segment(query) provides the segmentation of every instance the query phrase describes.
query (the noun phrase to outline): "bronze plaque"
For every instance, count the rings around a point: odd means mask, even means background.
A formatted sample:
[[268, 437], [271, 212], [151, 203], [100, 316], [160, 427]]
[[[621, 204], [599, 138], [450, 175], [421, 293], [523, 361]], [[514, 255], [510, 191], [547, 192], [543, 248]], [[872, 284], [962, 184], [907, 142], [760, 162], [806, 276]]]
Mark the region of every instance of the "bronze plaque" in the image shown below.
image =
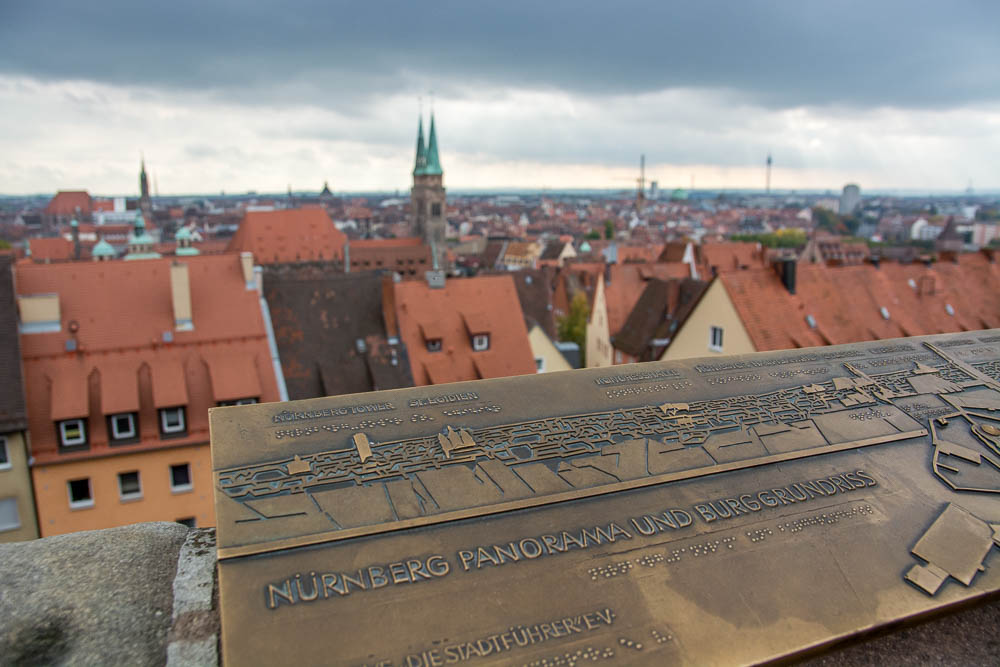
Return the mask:
[[786, 656], [1000, 589], [1000, 403], [1000, 330], [820, 348], [623, 366], [211, 410], [211, 429], [219, 546], [223, 653], [226, 664], [319, 664], [435, 666], [457, 664], [746, 664]]

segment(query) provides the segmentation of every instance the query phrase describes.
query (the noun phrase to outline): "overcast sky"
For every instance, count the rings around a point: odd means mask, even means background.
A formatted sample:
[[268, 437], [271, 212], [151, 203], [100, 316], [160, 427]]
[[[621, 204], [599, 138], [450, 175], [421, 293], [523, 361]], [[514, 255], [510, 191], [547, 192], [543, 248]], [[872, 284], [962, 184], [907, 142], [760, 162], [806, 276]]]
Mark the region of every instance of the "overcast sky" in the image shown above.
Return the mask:
[[134, 194], [140, 151], [162, 194], [319, 189], [326, 180], [335, 191], [409, 189], [420, 96], [427, 113], [432, 92], [446, 187], [632, 188], [644, 152], [648, 176], [664, 187], [763, 188], [765, 155], [774, 154], [773, 187], [838, 189], [847, 181], [874, 188], [1000, 189], [1000, 2], [895, 1], [686, 2], [468, 0], [383, 3], [372, 0], [263, 3], [173, 0], [168, 2], [0, 0], [0, 193], [30, 193], [82, 187], [98, 194]]

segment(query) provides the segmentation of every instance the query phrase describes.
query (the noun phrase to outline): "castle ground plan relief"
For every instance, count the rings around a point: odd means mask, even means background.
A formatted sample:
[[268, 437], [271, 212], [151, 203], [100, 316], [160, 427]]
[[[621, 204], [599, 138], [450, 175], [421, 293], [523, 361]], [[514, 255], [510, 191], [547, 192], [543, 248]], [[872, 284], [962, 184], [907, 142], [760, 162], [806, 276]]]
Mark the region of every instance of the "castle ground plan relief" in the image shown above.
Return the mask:
[[452, 664], [746, 664], [788, 656], [1000, 589], [1000, 331], [983, 331], [750, 355], [650, 363], [212, 410], [211, 420], [225, 658], [241, 665], [296, 659], [306, 664], [439, 665]]

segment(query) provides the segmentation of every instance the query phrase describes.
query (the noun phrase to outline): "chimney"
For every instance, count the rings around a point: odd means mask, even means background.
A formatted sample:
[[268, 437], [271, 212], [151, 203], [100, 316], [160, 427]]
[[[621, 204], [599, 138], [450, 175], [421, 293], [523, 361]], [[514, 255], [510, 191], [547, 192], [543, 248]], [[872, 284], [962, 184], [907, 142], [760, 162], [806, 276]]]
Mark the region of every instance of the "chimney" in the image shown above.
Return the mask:
[[175, 322], [175, 329], [179, 331], [189, 331], [193, 329], [191, 294], [190, 288], [188, 268], [187, 264], [177, 262], [173, 262], [170, 267], [170, 279], [173, 309]]
[[256, 287], [256, 282], [254, 277], [253, 264], [253, 254], [248, 251], [242, 251], [240, 254], [240, 262], [243, 276], [245, 283], [246, 289], [251, 290]]
[[776, 263], [779, 277], [782, 283], [789, 293], [793, 295], [796, 293], [796, 276], [797, 262], [794, 257], [783, 257], [778, 259]]
[[604, 277], [605, 287], [611, 283], [611, 263], [605, 263], [604, 270]]

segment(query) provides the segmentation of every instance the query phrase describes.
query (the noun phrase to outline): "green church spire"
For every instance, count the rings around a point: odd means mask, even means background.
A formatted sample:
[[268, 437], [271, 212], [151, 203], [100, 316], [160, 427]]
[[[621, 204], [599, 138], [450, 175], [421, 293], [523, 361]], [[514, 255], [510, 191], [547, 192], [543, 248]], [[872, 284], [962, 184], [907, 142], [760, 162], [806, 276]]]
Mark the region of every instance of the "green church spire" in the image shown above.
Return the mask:
[[438, 151], [435, 126], [433, 111], [431, 112], [429, 142], [426, 157], [426, 167], [423, 173], [430, 175], [441, 175], [443, 172], [440, 162]]
[[426, 173], [427, 161], [427, 157], [424, 140], [422, 121], [422, 116], [418, 121], [418, 134], [417, 141], [415, 165], [413, 173], [415, 175], [421, 175]]

